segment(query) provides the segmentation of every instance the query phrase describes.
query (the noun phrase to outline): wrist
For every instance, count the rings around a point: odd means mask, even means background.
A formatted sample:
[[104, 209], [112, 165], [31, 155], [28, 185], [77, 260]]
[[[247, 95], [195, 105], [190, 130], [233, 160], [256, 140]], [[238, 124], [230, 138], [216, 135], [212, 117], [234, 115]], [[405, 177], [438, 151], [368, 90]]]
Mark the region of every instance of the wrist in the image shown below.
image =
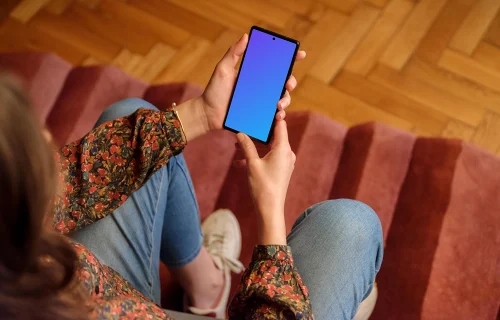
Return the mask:
[[286, 225], [283, 211], [279, 212], [269, 213], [263, 215], [261, 214], [258, 215], [258, 226], [259, 244], [264, 245], [287, 245], [286, 236]]
[[196, 138], [208, 132], [209, 130], [207, 119], [204, 109], [204, 103], [202, 97], [197, 97], [181, 104], [176, 107], [177, 112], [182, 124], [186, 137], [187, 142], [191, 141]]

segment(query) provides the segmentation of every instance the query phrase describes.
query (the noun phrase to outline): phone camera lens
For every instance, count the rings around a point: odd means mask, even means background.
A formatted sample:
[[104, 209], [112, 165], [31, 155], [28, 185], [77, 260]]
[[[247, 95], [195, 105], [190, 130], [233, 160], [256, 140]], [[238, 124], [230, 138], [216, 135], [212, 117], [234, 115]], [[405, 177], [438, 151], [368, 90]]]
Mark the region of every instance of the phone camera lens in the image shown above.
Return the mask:
[[273, 37], [273, 40], [275, 40], [275, 37]]

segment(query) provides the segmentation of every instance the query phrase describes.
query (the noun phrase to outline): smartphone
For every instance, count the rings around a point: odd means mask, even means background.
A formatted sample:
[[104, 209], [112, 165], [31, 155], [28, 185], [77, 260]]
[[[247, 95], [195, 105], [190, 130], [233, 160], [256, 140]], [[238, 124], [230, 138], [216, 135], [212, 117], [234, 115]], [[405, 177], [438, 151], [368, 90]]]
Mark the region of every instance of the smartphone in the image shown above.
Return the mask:
[[259, 27], [253, 26], [250, 31], [248, 44], [242, 59], [235, 86], [232, 93], [223, 126], [226, 129], [236, 133], [242, 132], [257, 141], [268, 144], [271, 138], [277, 111], [277, 104], [286, 92], [285, 84], [290, 76], [300, 44], [298, 41]]

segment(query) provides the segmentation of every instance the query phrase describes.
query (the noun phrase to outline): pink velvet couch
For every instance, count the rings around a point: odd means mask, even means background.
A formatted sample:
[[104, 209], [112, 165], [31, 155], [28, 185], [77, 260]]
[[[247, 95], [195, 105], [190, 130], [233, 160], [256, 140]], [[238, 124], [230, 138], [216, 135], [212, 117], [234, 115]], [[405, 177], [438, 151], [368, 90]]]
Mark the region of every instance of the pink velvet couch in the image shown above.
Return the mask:
[[[500, 294], [500, 160], [490, 153], [462, 141], [436, 138], [422, 138], [376, 123], [368, 123], [349, 128], [312, 112], [289, 113], [288, 120], [291, 145], [297, 156], [296, 168], [291, 181], [286, 206], [286, 218], [289, 228], [298, 215], [310, 205], [327, 199], [350, 198], [365, 202], [377, 212], [382, 222], [386, 249], [383, 265], [377, 279], [380, 293], [373, 319], [498, 319]], [[14, 72], [24, 79], [40, 115], [61, 145], [81, 137], [90, 130], [104, 108], [115, 101], [129, 97], [142, 97], [160, 108], [189, 99], [201, 93], [201, 88], [188, 84], [168, 84], [151, 87], [109, 66], [75, 67], [53, 55], [41, 53], [0, 54], [0, 68]], [[199, 203], [202, 219], [218, 207], [230, 208], [240, 219], [243, 237], [242, 262], [248, 263], [256, 238], [255, 223], [244, 170], [230, 167], [234, 154], [234, 134], [219, 130], [193, 141], [184, 152], [191, 172]], [[165, 306], [172, 308], [179, 304], [179, 288], [170, 278], [166, 268], [161, 268]], [[234, 290], [239, 277], [234, 275]]]

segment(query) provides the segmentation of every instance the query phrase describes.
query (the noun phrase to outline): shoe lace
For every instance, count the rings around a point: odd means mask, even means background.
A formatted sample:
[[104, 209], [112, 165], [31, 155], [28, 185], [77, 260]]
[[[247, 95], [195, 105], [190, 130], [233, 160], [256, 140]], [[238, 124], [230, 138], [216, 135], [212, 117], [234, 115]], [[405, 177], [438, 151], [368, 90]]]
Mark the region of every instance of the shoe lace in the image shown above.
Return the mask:
[[224, 251], [225, 238], [226, 238], [223, 234], [213, 233], [205, 236], [205, 246], [208, 252], [215, 260], [218, 258], [222, 264], [221, 268], [225, 266], [233, 272], [238, 273], [242, 272], [245, 268], [242, 263], [238, 260], [231, 257], [224, 256], [225, 249]]

